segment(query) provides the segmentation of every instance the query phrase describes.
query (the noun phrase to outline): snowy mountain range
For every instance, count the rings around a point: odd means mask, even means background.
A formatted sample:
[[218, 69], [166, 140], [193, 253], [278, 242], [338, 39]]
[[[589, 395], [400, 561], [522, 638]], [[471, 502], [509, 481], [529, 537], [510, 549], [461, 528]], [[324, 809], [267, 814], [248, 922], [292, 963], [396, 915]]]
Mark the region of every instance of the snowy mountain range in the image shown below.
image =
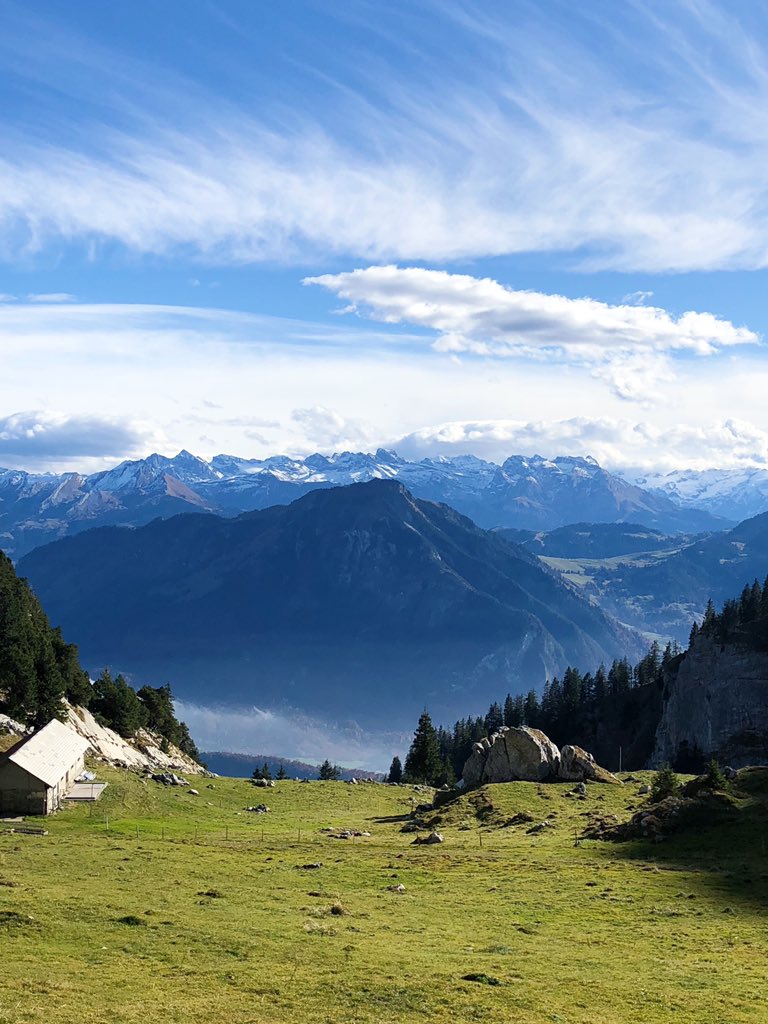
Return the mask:
[[701, 509], [726, 518], [741, 520], [758, 515], [768, 510], [768, 469], [756, 468], [740, 468], [723, 470], [713, 469], [698, 471], [685, 470], [661, 474], [643, 474], [633, 479], [637, 485], [668, 496], [680, 507]]
[[[751, 512], [752, 505], [768, 506], [768, 480], [756, 481], [747, 498], [735, 482], [718, 503], [714, 503], [715, 478], [697, 501], [693, 481], [648, 478], [648, 483], [630, 482], [605, 470], [593, 458], [559, 457], [552, 459], [512, 455], [501, 466], [470, 455], [409, 460], [381, 448], [373, 454], [345, 452], [328, 456], [317, 453], [302, 459], [280, 456], [259, 460], [220, 454], [207, 461], [184, 450], [172, 459], [156, 454], [87, 476], [76, 473], [42, 474], [0, 469], [0, 547], [15, 559], [47, 542], [100, 525], [138, 525], [184, 512], [203, 511], [230, 516], [292, 501], [310, 491], [378, 479], [397, 479], [416, 497], [448, 504], [484, 528], [504, 527], [531, 530], [550, 530], [578, 522], [635, 523], [668, 533], [695, 533], [726, 528]], [[746, 501], [751, 502], [749, 513], [742, 510]]]

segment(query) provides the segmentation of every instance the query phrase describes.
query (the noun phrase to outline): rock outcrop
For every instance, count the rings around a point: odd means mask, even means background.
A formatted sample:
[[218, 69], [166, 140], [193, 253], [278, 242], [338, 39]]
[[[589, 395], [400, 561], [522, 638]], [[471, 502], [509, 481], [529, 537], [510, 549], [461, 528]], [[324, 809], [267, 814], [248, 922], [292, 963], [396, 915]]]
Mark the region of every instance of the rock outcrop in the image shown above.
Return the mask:
[[512, 728], [503, 727], [491, 736], [476, 743], [464, 767], [462, 777], [467, 788], [487, 783], [554, 780], [607, 782], [619, 784], [619, 780], [605, 769], [596, 764], [592, 755], [578, 747], [566, 746], [562, 751], [540, 730], [524, 726]]
[[575, 745], [565, 745], [560, 752], [560, 763], [558, 771], [558, 776], [561, 780], [582, 782], [589, 781], [616, 784], [620, 782], [613, 774], [596, 763], [592, 754]]
[[156, 771], [175, 772], [196, 775], [209, 775], [202, 767], [171, 744], [162, 744], [161, 738], [144, 729], [140, 729], [133, 740], [126, 740], [113, 730], [100, 724], [86, 708], [66, 705], [67, 715], [66, 724], [89, 742], [92, 754], [115, 766]]
[[768, 762], [768, 653], [756, 651], [733, 643], [724, 646], [705, 636], [699, 636], [683, 658], [675, 676], [667, 680], [667, 693], [656, 733], [654, 749], [650, 761], [651, 766], [674, 762], [681, 751], [698, 749], [706, 758], [715, 757], [722, 763], [737, 767]]

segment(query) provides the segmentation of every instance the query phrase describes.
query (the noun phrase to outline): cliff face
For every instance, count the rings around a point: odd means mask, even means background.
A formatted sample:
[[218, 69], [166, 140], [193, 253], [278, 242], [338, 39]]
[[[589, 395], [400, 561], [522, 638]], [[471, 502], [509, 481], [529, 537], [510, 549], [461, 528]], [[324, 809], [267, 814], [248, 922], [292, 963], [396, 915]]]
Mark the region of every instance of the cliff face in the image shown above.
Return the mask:
[[669, 678], [661, 717], [657, 728], [651, 766], [674, 762], [682, 746], [697, 747], [708, 757], [715, 756], [721, 763], [737, 767], [768, 762], [768, 653], [752, 650], [736, 644], [722, 645], [707, 637], [699, 636], [681, 661], [675, 675]]

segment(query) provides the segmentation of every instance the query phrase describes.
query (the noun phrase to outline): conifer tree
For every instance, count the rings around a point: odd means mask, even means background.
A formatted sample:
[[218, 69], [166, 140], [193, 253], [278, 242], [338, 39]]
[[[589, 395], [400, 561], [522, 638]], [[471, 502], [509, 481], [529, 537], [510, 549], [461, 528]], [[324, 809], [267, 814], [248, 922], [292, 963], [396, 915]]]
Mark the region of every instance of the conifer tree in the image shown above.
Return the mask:
[[521, 724], [516, 719], [515, 703], [511, 694], [507, 694], [504, 703], [503, 709], [504, 725], [511, 727]]
[[320, 767], [319, 772], [319, 778], [323, 781], [338, 781], [341, 777], [341, 770], [339, 766], [332, 764], [327, 758]]
[[280, 781], [287, 779], [287, 773], [284, 764], [281, 762], [279, 766], [277, 774], [276, 779]]
[[501, 706], [496, 702], [491, 704], [485, 717], [485, 729], [487, 734], [490, 735], [498, 730], [504, 723], [503, 711]]
[[401, 760], [396, 754], [392, 760], [387, 778], [387, 782], [395, 784], [401, 783], [403, 775], [403, 770]]
[[134, 691], [121, 674], [113, 679], [106, 667], [94, 684], [93, 690], [92, 709], [95, 716], [104, 724], [113, 729], [125, 738], [132, 738], [147, 721], [147, 710]]
[[595, 674], [594, 681], [594, 698], [597, 703], [603, 702], [608, 692], [608, 680], [604, 664], [601, 663]]
[[525, 698], [524, 713], [524, 721], [527, 726], [536, 728], [539, 724], [540, 711], [538, 699], [535, 690], [530, 690]]
[[444, 767], [440, 755], [437, 733], [430, 716], [426, 709], [421, 714], [410, 749], [406, 758], [404, 775], [407, 781], [432, 785], [436, 784]]

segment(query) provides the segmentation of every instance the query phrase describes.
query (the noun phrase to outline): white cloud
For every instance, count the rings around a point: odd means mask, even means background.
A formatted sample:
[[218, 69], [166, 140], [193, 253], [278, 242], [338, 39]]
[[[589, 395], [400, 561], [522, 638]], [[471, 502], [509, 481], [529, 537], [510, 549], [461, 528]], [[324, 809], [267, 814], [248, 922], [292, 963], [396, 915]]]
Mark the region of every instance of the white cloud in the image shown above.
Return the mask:
[[724, 348], [759, 342], [755, 332], [707, 313], [686, 312], [676, 318], [661, 308], [633, 305], [611, 305], [589, 298], [576, 298], [510, 289], [494, 280], [425, 269], [376, 266], [350, 272], [309, 277], [303, 283], [322, 285], [350, 303], [345, 312], [359, 312], [386, 323], [404, 323], [438, 333], [432, 347], [439, 352], [483, 356], [564, 359], [595, 366], [595, 377], [607, 381], [621, 399], [647, 399], [656, 393], [659, 383], [673, 379], [670, 356], [686, 351], [703, 357]]
[[12, 302], [16, 300], [16, 296], [8, 293], [0, 293], [0, 302]]
[[654, 292], [649, 290], [639, 290], [625, 295], [622, 299], [622, 304], [639, 305], [644, 305], [649, 299], [653, 297]]
[[[83, 418], [130, 427], [129, 435], [103, 433], [115, 443], [113, 452], [102, 442], [99, 455], [74, 455], [64, 443], [44, 448], [42, 436], [25, 442], [24, 454], [0, 457], [0, 465], [28, 468], [96, 470], [154, 450], [170, 455], [185, 447], [205, 457], [224, 452], [247, 457], [398, 446], [405, 434], [409, 453], [466, 450], [498, 461], [517, 451], [590, 453], [613, 466], [636, 464], [682, 467], [694, 462], [728, 466], [762, 452], [762, 434], [711, 426], [731, 422], [736, 409], [743, 423], [764, 424], [768, 374], [761, 347], [734, 345], [718, 358], [687, 360], [684, 383], [659, 380], [657, 405], [643, 411], [641, 424], [627, 418], [627, 404], [592, 375], [602, 364], [488, 357], [437, 359], [420, 332], [380, 326], [355, 318], [332, 326], [251, 315], [224, 310], [161, 306], [12, 304], [0, 308], [0, 418], [26, 410], [58, 410], [55, 416], [78, 422]], [[86, 423], [75, 451], [97, 450], [93, 438], [99, 434]], [[579, 423], [623, 424], [622, 429], [581, 430]], [[690, 442], [670, 442], [684, 424]], [[667, 356], [648, 349], [648, 360]]]
[[345, 448], [365, 445], [370, 439], [371, 431], [358, 421], [346, 419], [336, 411], [320, 406], [309, 408], [297, 409], [292, 412], [291, 419], [300, 426], [311, 449], [322, 448]]
[[61, 292], [52, 292], [50, 293], [31, 293], [27, 295], [27, 300], [30, 302], [43, 304], [48, 303], [53, 304], [71, 302], [76, 301], [76, 296], [69, 293]]
[[114, 416], [69, 415], [48, 410], [19, 412], [0, 418], [0, 459], [21, 467], [29, 467], [61, 460], [86, 460], [94, 458], [114, 458], [144, 452], [148, 446], [165, 444], [165, 439], [149, 425]]
[[332, 723], [314, 718], [296, 709], [223, 708], [202, 706], [177, 700], [175, 704], [178, 717], [186, 722], [199, 748], [204, 750], [237, 753], [272, 755], [320, 763], [326, 758], [346, 766], [370, 770], [387, 771], [394, 753], [402, 756], [411, 739], [410, 734], [365, 731], [355, 723]]

